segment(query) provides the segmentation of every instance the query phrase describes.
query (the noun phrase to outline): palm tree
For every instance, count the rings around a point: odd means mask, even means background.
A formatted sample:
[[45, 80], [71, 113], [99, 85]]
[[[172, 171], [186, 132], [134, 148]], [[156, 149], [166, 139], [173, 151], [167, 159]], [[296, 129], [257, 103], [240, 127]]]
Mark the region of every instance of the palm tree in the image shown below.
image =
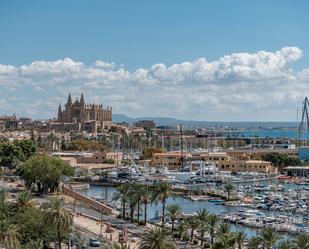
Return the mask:
[[172, 225], [172, 233], [173, 235], [174, 231], [175, 222], [181, 213], [181, 208], [180, 206], [176, 204], [171, 204], [173, 205], [169, 205], [166, 207], [168, 215], [167, 213], [167, 216], [171, 219]]
[[129, 185], [122, 185], [117, 188], [117, 192], [114, 193], [112, 199], [112, 201], [116, 201], [120, 200], [122, 207], [122, 218], [125, 219], [125, 217], [126, 205], [128, 197]]
[[76, 249], [82, 249], [86, 240], [84, 237], [82, 237], [80, 233], [75, 233], [75, 236], [74, 237]]
[[140, 206], [142, 199], [142, 191], [144, 188], [144, 186], [140, 184], [133, 184], [131, 190], [132, 192], [131, 193], [134, 197], [137, 207], [137, 220], [139, 223], [140, 215]]
[[296, 249], [309, 249], [309, 235], [305, 234], [299, 234], [292, 242], [295, 248]]
[[280, 242], [277, 244], [276, 249], [293, 249], [291, 248], [295, 249], [302, 248], [306, 249], [306, 247], [295, 247], [291, 241], [287, 239], [287, 240], [278, 241]]
[[182, 239], [184, 235], [187, 230], [188, 226], [186, 222], [180, 221], [179, 222], [177, 228], [178, 235], [180, 240]]
[[111, 243], [103, 247], [105, 249], [129, 249], [131, 248], [130, 245], [121, 244], [115, 243]]
[[220, 219], [217, 215], [213, 214], [209, 214], [211, 215], [208, 215], [207, 219], [207, 223], [208, 231], [210, 235], [211, 239], [211, 244], [214, 244], [214, 239], [217, 228], [220, 221]]
[[39, 240], [32, 241], [31, 239], [31, 241], [27, 243], [27, 245], [23, 248], [26, 249], [43, 249], [43, 241]]
[[207, 218], [209, 214], [207, 210], [205, 208], [198, 211], [197, 219], [199, 220], [199, 226], [201, 237], [201, 246], [203, 246], [204, 242], [205, 233], [207, 228]]
[[147, 220], [147, 207], [150, 202], [151, 204], [151, 199], [152, 193], [149, 189], [147, 185], [146, 187], [143, 188], [141, 192], [141, 202], [144, 206], [144, 220], [146, 226]]
[[235, 241], [236, 239], [236, 244], [238, 249], [242, 249], [244, 245], [244, 244], [246, 241], [247, 234], [243, 231], [239, 231], [241, 232], [236, 232]]
[[9, 203], [7, 201], [7, 192], [3, 190], [0, 190], [0, 220], [7, 218], [9, 215]]
[[258, 234], [258, 238], [260, 239], [261, 243], [263, 249], [272, 249], [272, 248], [277, 242], [280, 238], [280, 236], [275, 232], [273, 228], [269, 227], [267, 227], [262, 229], [261, 229]]
[[9, 206], [10, 211], [18, 212], [24, 208], [33, 207], [32, 198], [32, 197], [28, 191], [24, 191], [19, 193], [18, 194], [16, 198], [15, 202], [10, 203]]
[[129, 204], [130, 212], [130, 219], [132, 223], [134, 220], [134, 215], [135, 209], [137, 205], [139, 200], [139, 196], [136, 193], [134, 189], [134, 187], [135, 186], [131, 185], [128, 191], [127, 196], [127, 200]]
[[3, 247], [6, 249], [15, 249], [20, 248], [20, 244], [18, 239], [18, 235], [17, 228], [16, 226], [9, 223], [7, 219], [1, 219], [0, 222], [0, 248]]
[[190, 241], [192, 242], [194, 238], [194, 231], [198, 228], [199, 224], [199, 223], [196, 216], [188, 218], [187, 217], [186, 223], [187, 221], [187, 225], [191, 232], [189, 233], [191, 234], [190, 237]]
[[48, 224], [50, 224], [56, 226], [57, 235], [58, 243], [58, 248], [61, 249], [61, 243], [62, 239], [61, 234], [61, 229], [69, 229], [71, 226], [73, 222], [73, 217], [71, 211], [65, 208], [63, 200], [58, 198], [51, 198], [47, 203], [43, 204], [44, 217], [44, 221]]
[[220, 241], [223, 247], [221, 248], [228, 249], [235, 249], [236, 239], [236, 237], [234, 233], [228, 233], [224, 234], [224, 235], [220, 237], [219, 241]]
[[141, 239], [140, 246], [139, 244], [139, 249], [177, 249], [176, 245], [173, 241], [171, 237], [169, 232], [165, 228], [155, 227], [154, 228], [146, 230]]
[[256, 237], [252, 237], [248, 242], [247, 247], [247, 249], [258, 249], [260, 248], [260, 244], [261, 242], [260, 238]]
[[228, 183], [224, 185], [224, 189], [227, 193], [227, 200], [231, 199], [230, 198], [230, 195], [233, 189], [234, 189], [234, 185], [230, 183]]
[[219, 236], [224, 236], [226, 234], [230, 233], [231, 228], [230, 224], [226, 223], [220, 223], [218, 226], [216, 234]]
[[164, 229], [165, 221], [165, 214], [166, 202], [169, 197], [170, 197], [174, 198], [174, 194], [172, 193], [172, 189], [171, 184], [170, 184], [166, 182], [162, 182], [158, 184], [154, 190], [152, 198], [152, 201], [156, 202], [157, 201], [161, 202], [162, 204], [162, 226]]
[[224, 248], [225, 249], [222, 241], [218, 241], [216, 242], [210, 246], [210, 249], [223, 249]]

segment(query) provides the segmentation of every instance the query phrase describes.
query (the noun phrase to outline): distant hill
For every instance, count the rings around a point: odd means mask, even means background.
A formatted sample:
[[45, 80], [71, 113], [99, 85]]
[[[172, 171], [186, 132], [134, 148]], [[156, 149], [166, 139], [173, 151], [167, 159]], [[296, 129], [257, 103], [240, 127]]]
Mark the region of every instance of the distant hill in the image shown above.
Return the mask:
[[124, 122], [131, 124], [134, 122], [134, 118], [131, 118], [123, 114], [112, 114], [112, 116], [113, 122], [117, 123]]
[[299, 124], [295, 122], [233, 122], [211, 121], [201, 121], [183, 120], [174, 118], [162, 117], [148, 117], [132, 118], [127, 116], [123, 114], [113, 114], [113, 122], [125, 122], [131, 124], [137, 121], [142, 120], [153, 120], [158, 125], [169, 125], [173, 126], [182, 124], [182, 125], [190, 127], [212, 127], [216, 126], [234, 128], [232, 127], [238, 128], [242, 127], [245, 128], [247, 127], [250, 128], [296, 128]]

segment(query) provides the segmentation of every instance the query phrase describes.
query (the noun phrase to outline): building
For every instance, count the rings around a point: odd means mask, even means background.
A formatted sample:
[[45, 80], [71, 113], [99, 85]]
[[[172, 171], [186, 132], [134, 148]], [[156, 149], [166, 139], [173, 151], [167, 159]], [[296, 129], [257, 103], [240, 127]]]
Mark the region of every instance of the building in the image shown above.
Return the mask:
[[288, 176], [306, 177], [308, 178], [309, 176], [309, 167], [307, 166], [289, 166], [285, 168], [284, 171], [287, 175]]
[[277, 168], [272, 166], [270, 162], [262, 160], [252, 160], [248, 154], [239, 152], [237, 153], [232, 153], [231, 155], [226, 152], [211, 152], [209, 153], [205, 153], [200, 155], [201, 159], [205, 161], [210, 161], [215, 163], [217, 168], [221, 171], [229, 171], [234, 173], [243, 172], [252, 172], [268, 174], [269, 173], [277, 173]]
[[5, 129], [5, 122], [1, 120], [0, 121], [0, 132], [3, 132]]
[[52, 156], [56, 156], [67, 162], [72, 166], [80, 166], [95, 165], [96, 167], [101, 165], [108, 164], [108, 160], [113, 160], [114, 163], [111, 165], [119, 164], [122, 162], [123, 158], [123, 153], [121, 152], [68, 152], [56, 152], [52, 154]]
[[[90, 132], [94, 132], [101, 131], [106, 127], [111, 126], [112, 122], [112, 107], [109, 106], [105, 107], [101, 104], [86, 104], [82, 93], [80, 99], [77, 98], [73, 103], [70, 94], [69, 94], [67, 102], [64, 106], [64, 110], [62, 110], [61, 104], [59, 105], [57, 122], [52, 122], [49, 129], [62, 130], [67, 131], [69, 129], [76, 130], [78, 129]], [[80, 126], [76, 125], [78, 122]]]
[[180, 152], [165, 152], [161, 153], [155, 153], [153, 154], [152, 165], [156, 167], [168, 167], [169, 169], [173, 169], [180, 168], [181, 166], [181, 159], [183, 155], [183, 158], [184, 162], [185, 162], [191, 159], [191, 154], [184, 152], [182, 156]]
[[1, 125], [0, 125], [2, 130], [15, 130], [19, 127], [18, 126], [19, 121], [17, 119], [15, 114], [11, 116], [3, 115], [5, 116], [0, 116], [0, 119]]
[[156, 123], [152, 120], [141, 120], [134, 123], [135, 127], [141, 127], [145, 129], [146, 130], [150, 130], [156, 128]]

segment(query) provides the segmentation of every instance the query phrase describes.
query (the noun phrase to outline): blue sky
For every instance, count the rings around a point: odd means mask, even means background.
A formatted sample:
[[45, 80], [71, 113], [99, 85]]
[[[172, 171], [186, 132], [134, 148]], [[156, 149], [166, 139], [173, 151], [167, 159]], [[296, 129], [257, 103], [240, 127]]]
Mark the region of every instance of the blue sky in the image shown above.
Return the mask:
[[[227, 1], [171, 1], [133, 1], [83, 1], [79, 0], [63, 1], [58, 0], [50, 1], [11, 1], [0, 1], [0, 63], [4, 69], [0, 70], [0, 113], [15, 112], [20, 115], [39, 117], [55, 116], [59, 101], [63, 104], [68, 91], [76, 95], [83, 89], [89, 101], [99, 101], [114, 107], [115, 112], [135, 116], [172, 116], [182, 118], [200, 120], [271, 120], [276, 116], [278, 120], [294, 121], [297, 104], [309, 90], [307, 83], [307, 68], [309, 68], [308, 1], [265, 1]], [[164, 71], [164, 77], [156, 75], [155, 83], [131, 76], [141, 69], [153, 73], [154, 65], [161, 64], [168, 68], [177, 63], [189, 62], [193, 65], [198, 58], [205, 58], [207, 62], [215, 62], [234, 53], [247, 53], [255, 58], [260, 58], [259, 51], [267, 51], [276, 57], [276, 52], [289, 47], [299, 48], [297, 58], [279, 63], [273, 71], [260, 75], [260, 70], [268, 70], [263, 63], [262, 69], [243, 60], [242, 65], [247, 68], [252, 67], [258, 71], [259, 78], [244, 78], [243, 74], [230, 75], [224, 78], [197, 78], [186, 74], [184, 78], [173, 80], [173, 70]], [[72, 69], [75, 65], [69, 61], [53, 64], [68, 57], [72, 62], [81, 62], [83, 69], [92, 70], [97, 60], [115, 65], [107, 70], [104, 66], [100, 72], [96, 71], [96, 79], [74, 69], [69, 76], [63, 67]], [[39, 65], [41, 71], [32, 72], [26, 76], [19, 72], [22, 66], [30, 67], [34, 61], [45, 61]], [[192, 93], [205, 92], [204, 96], [211, 100], [211, 104], [203, 100], [203, 95], [197, 97], [198, 103], [193, 97], [185, 98], [192, 88]], [[59, 69], [56, 76], [50, 67], [42, 69], [46, 64]], [[274, 92], [265, 91], [265, 78], [270, 82], [269, 89]], [[218, 94], [226, 89], [230, 95], [224, 98]], [[238, 59], [234, 59], [231, 65], [234, 71]], [[50, 101], [44, 110], [41, 105], [44, 101]], [[158, 94], [156, 99], [149, 98], [153, 93]], [[120, 71], [128, 72], [130, 76], [123, 76]], [[280, 85], [284, 85], [280, 93], [277, 92]], [[7, 72], [9, 66], [13, 67], [14, 71]], [[252, 112], [243, 113], [248, 107]], [[171, 92], [175, 95], [168, 96], [167, 92]], [[31, 108], [27, 108], [28, 103], [32, 104]], [[106, 74], [112, 70], [112, 76]], [[169, 99], [176, 103], [169, 104]], [[206, 65], [203, 72], [208, 70]], [[125, 92], [130, 96], [123, 96]]]

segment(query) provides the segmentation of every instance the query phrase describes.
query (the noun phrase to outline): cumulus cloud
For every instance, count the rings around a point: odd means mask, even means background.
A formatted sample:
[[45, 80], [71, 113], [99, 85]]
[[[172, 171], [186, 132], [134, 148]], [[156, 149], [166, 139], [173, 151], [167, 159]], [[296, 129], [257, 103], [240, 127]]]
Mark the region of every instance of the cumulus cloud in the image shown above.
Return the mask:
[[[291, 119], [295, 117], [294, 113], [296, 102], [304, 96], [309, 93], [309, 68], [298, 72], [292, 71], [292, 64], [300, 59], [304, 55], [298, 47], [285, 47], [276, 52], [260, 51], [253, 53], [235, 53], [224, 56], [214, 61], [209, 61], [205, 58], [199, 58], [193, 61], [180, 63], [168, 66], [162, 63], [155, 64], [148, 68], [142, 68], [132, 71], [127, 70], [122, 66], [100, 60], [95, 61], [93, 65], [86, 65], [82, 62], [68, 58], [52, 61], [35, 61], [27, 65], [18, 66], [10, 65], [0, 65], [0, 90], [4, 92], [13, 92], [17, 96], [21, 95], [26, 92], [40, 92], [40, 95], [31, 94], [19, 105], [28, 105], [32, 107], [26, 112], [39, 117], [41, 112], [45, 115], [55, 116], [58, 102], [54, 104], [54, 100], [65, 101], [65, 97], [69, 91], [77, 95], [83, 90], [88, 101], [98, 101], [104, 104], [113, 106], [114, 112], [123, 113], [134, 116], [150, 116], [154, 115], [167, 116], [173, 116], [203, 120], [217, 119], [224, 120], [261, 120], [268, 117], [265, 113], [269, 113], [269, 117], [273, 117], [272, 113], [279, 113], [282, 109], [291, 111]], [[11, 112], [17, 112], [16, 105], [11, 105]], [[22, 112], [23, 106], [18, 109]]]
[[115, 65], [115, 63], [110, 63], [99, 60], [97, 60], [94, 64], [95, 67], [107, 69], [114, 69]]

